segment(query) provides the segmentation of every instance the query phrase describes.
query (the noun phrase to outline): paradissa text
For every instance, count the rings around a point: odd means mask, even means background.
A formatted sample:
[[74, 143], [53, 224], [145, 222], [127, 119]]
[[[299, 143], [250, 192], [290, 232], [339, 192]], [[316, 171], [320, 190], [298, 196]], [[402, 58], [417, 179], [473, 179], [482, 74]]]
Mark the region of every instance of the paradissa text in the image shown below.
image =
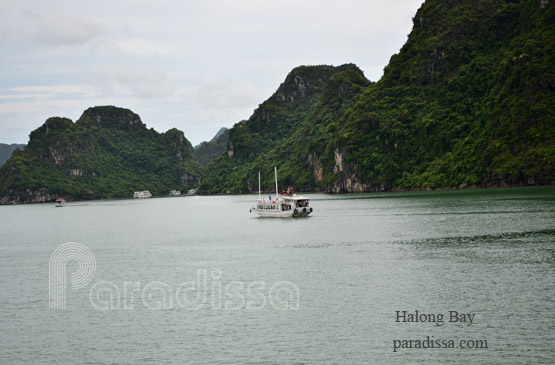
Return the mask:
[[487, 340], [461, 340], [457, 343], [452, 339], [436, 339], [432, 336], [426, 336], [426, 338], [422, 340], [416, 339], [393, 340], [393, 352], [397, 352], [398, 349], [452, 349], [456, 348], [467, 349], [487, 349], [488, 345]]

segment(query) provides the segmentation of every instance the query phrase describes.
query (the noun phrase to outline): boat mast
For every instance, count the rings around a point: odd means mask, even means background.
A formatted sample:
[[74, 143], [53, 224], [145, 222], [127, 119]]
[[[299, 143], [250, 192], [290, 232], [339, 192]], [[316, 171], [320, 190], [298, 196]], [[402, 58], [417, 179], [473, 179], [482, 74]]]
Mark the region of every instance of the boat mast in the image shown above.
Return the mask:
[[279, 197], [278, 187], [277, 176], [277, 168], [276, 166], [274, 167], [275, 171], [275, 179], [276, 193], [276, 197]]
[[260, 170], [259, 172], [259, 177], [258, 175], [259, 179], [258, 179], [259, 181], [259, 201], [261, 198], [261, 183]]

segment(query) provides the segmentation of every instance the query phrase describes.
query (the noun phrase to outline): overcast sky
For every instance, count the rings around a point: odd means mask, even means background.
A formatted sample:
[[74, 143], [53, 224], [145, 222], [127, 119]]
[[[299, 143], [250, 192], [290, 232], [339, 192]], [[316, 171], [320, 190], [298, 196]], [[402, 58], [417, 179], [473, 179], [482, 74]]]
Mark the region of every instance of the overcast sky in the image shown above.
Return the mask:
[[150, 127], [162, 132], [174, 127], [181, 129], [194, 145], [209, 139], [223, 126], [230, 127], [236, 122], [249, 117], [257, 106], [269, 97], [295, 66], [306, 65], [356, 63], [373, 82], [379, 79], [392, 54], [399, 51], [412, 27], [412, 18], [424, 0], [343, 0], [339, 1], [307, 0], [200, 0], [196, 1], [104, 0], [86, 1], [0, 0], [0, 143], [27, 143], [29, 134], [51, 116], [64, 116], [76, 121], [86, 108], [99, 105], [114, 105], [131, 109]]

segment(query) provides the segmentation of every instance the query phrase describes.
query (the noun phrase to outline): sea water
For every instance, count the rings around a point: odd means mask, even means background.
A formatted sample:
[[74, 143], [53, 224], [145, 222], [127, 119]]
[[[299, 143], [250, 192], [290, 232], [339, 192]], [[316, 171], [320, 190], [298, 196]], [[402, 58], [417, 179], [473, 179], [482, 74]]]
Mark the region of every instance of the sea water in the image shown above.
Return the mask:
[[308, 218], [260, 218], [248, 212], [257, 196], [209, 196], [70, 202], [63, 209], [47, 204], [0, 206], [0, 363], [73, 363], [326, 364], [485, 363], [497, 364], [552, 363], [555, 351], [555, 187], [519, 188], [335, 195], [307, 194], [314, 211]]

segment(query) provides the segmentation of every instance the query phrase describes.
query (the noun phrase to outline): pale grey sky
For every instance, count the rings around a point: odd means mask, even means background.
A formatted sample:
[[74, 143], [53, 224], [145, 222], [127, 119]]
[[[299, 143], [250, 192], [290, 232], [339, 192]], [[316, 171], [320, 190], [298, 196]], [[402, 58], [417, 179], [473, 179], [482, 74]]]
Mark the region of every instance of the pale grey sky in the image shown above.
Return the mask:
[[128, 108], [139, 114], [146, 125], [162, 132], [174, 127], [181, 129], [194, 145], [209, 139], [223, 126], [230, 127], [236, 122], [249, 117], [257, 106], [269, 97], [295, 66], [306, 65], [356, 63], [373, 82], [379, 79], [392, 54], [397, 53], [412, 29], [412, 18], [424, 0], [344, 0], [340, 1], [294, 0], [197, 0], [193, 1], [115, 0], [75, 1], [1, 0], [0, 19], [0, 143], [27, 143], [29, 134], [51, 116], [65, 116], [75, 121], [88, 106], [113, 105]]

